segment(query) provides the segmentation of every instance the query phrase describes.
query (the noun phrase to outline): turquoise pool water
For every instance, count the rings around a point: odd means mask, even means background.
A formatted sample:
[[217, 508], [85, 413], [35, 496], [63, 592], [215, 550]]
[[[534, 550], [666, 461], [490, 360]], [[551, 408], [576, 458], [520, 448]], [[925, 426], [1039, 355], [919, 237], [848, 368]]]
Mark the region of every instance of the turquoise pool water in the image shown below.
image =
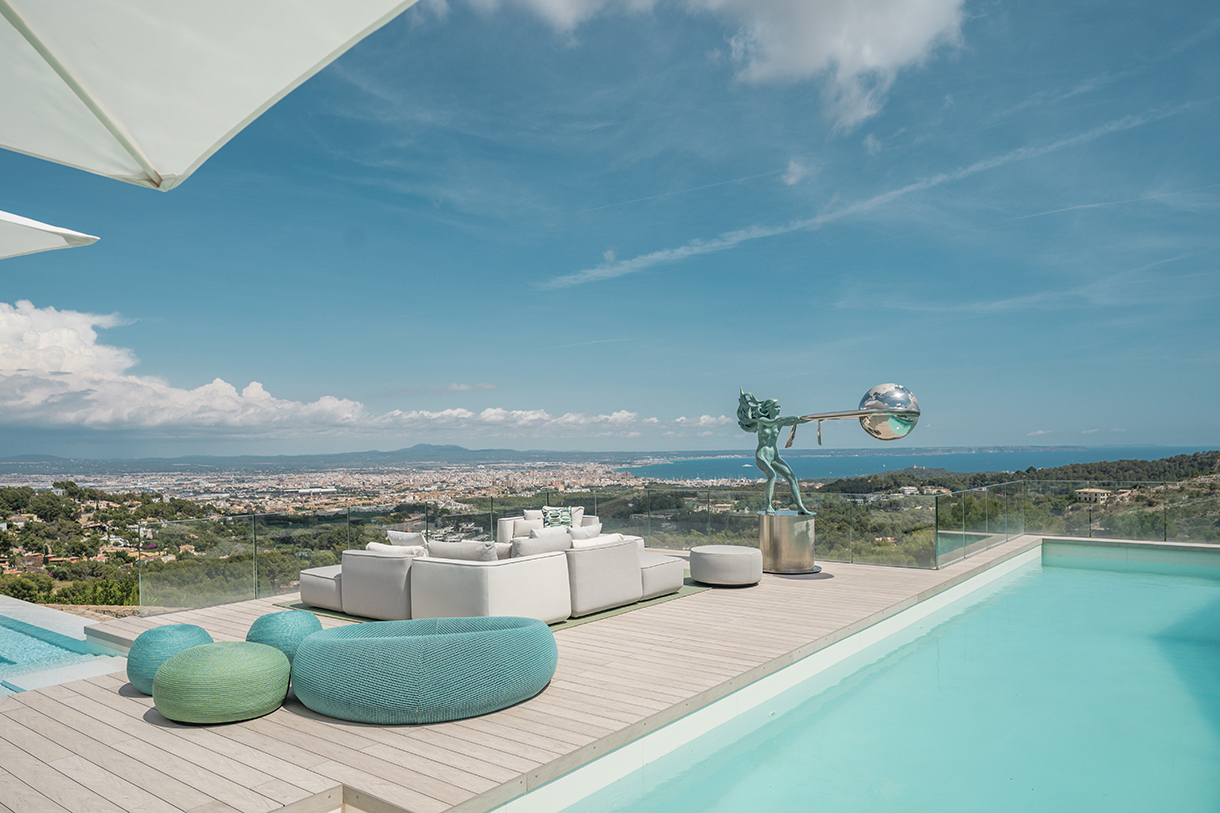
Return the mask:
[[76, 616], [9, 598], [0, 595], [0, 695], [16, 692], [118, 670], [125, 668], [125, 660], [114, 651], [85, 640], [84, 628], [89, 622]]
[[567, 808], [568, 813], [684, 813], [698, 811], [933, 811], [937, 813], [1031, 811], [1220, 811], [1220, 584], [1211, 568], [1174, 568], [1184, 576], [1108, 571], [1092, 560], [1050, 559], [1022, 567], [977, 595], [939, 612], [929, 632], [897, 646], [885, 642], [843, 662], [824, 678], [793, 690]]

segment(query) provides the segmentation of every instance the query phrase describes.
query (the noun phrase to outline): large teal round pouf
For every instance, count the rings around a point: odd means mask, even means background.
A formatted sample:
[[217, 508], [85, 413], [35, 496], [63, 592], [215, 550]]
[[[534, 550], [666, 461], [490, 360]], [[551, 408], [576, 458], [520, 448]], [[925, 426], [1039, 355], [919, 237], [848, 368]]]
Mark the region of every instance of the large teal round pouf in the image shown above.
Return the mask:
[[219, 642], [188, 649], [166, 660], [155, 674], [152, 696], [157, 710], [167, 719], [187, 723], [221, 723], [252, 719], [270, 713], [281, 706], [287, 693], [291, 669], [287, 656], [276, 647], [250, 642]]
[[498, 710], [534, 696], [546, 686], [556, 670], [558, 653], [553, 634], [542, 620], [513, 617], [481, 617], [372, 622], [327, 629], [310, 635], [300, 644], [292, 668], [293, 690], [305, 706], [323, 715], [359, 722], [386, 724], [420, 724], [459, 719]]
[[166, 659], [186, 649], [213, 642], [211, 635], [201, 627], [188, 624], [170, 624], [149, 629], [141, 633], [134, 641], [127, 656], [127, 678], [136, 690], [147, 695], [152, 694], [154, 677], [158, 669]]
[[307, 636], [322, 629], [321, 621], [313, 613], [299, 610], [285, 610], [264, 615], [256, 619], [251, 626], [246, 636], [247, 641], [266, 644], [275, 647], [284, 653], [291, 662], [295, 656], [299, 644]]

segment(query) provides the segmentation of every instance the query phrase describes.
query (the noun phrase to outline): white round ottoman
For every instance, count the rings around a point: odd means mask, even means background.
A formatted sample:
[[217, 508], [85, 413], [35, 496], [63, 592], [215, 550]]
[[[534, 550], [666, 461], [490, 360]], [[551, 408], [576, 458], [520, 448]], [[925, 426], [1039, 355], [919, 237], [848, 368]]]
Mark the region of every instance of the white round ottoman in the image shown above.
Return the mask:
[[691, 578], [700, 583], [714, 585], [749, 585], [758, 583], [761, 579], [763, 570], [762, 552], [757, 548], [729, 545], [708, 545], [695, 547], [690, 550], [689, 562]]

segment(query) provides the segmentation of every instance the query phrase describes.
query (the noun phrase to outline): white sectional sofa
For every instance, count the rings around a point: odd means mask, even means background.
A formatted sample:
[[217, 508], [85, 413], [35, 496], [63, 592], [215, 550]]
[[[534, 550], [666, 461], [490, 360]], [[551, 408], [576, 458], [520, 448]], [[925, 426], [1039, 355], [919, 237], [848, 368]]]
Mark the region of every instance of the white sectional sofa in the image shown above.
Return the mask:
[[[366, 550], [344, 551], [342, 565], [306, 570], [301, 573], [301, 598], [304, 603], [356, 616], [383, 620], [504, 615], [534, 618], [553, 623], [676, 592], [683, 584], [683, 564], [680, 559], [644, 552], [641, 537], [597, 533], [574, 539], [562, 526], [536, 528], [531, 525], [527, 536], [509, 537], [507, 541], [429, 542], [420, 535], [389, 532], [386, 543], [370, 543]], [[600, 531], [595, 522], [577, 527]]]

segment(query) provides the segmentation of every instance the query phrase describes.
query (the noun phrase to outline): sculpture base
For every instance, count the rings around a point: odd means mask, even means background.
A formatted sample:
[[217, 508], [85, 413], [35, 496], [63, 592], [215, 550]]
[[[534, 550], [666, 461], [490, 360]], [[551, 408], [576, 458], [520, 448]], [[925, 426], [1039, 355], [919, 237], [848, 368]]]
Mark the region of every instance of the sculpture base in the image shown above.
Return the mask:
[[799, 514], [794, 511], [778, 511], [773, 514], [759, 513], [759, 545], [763, 558], [763, 569], [765, 573], [788, 574], [803, 574], [820, 572], [821, 568], [815, 564], [814, 553], [815, 530], [813, 514]]

